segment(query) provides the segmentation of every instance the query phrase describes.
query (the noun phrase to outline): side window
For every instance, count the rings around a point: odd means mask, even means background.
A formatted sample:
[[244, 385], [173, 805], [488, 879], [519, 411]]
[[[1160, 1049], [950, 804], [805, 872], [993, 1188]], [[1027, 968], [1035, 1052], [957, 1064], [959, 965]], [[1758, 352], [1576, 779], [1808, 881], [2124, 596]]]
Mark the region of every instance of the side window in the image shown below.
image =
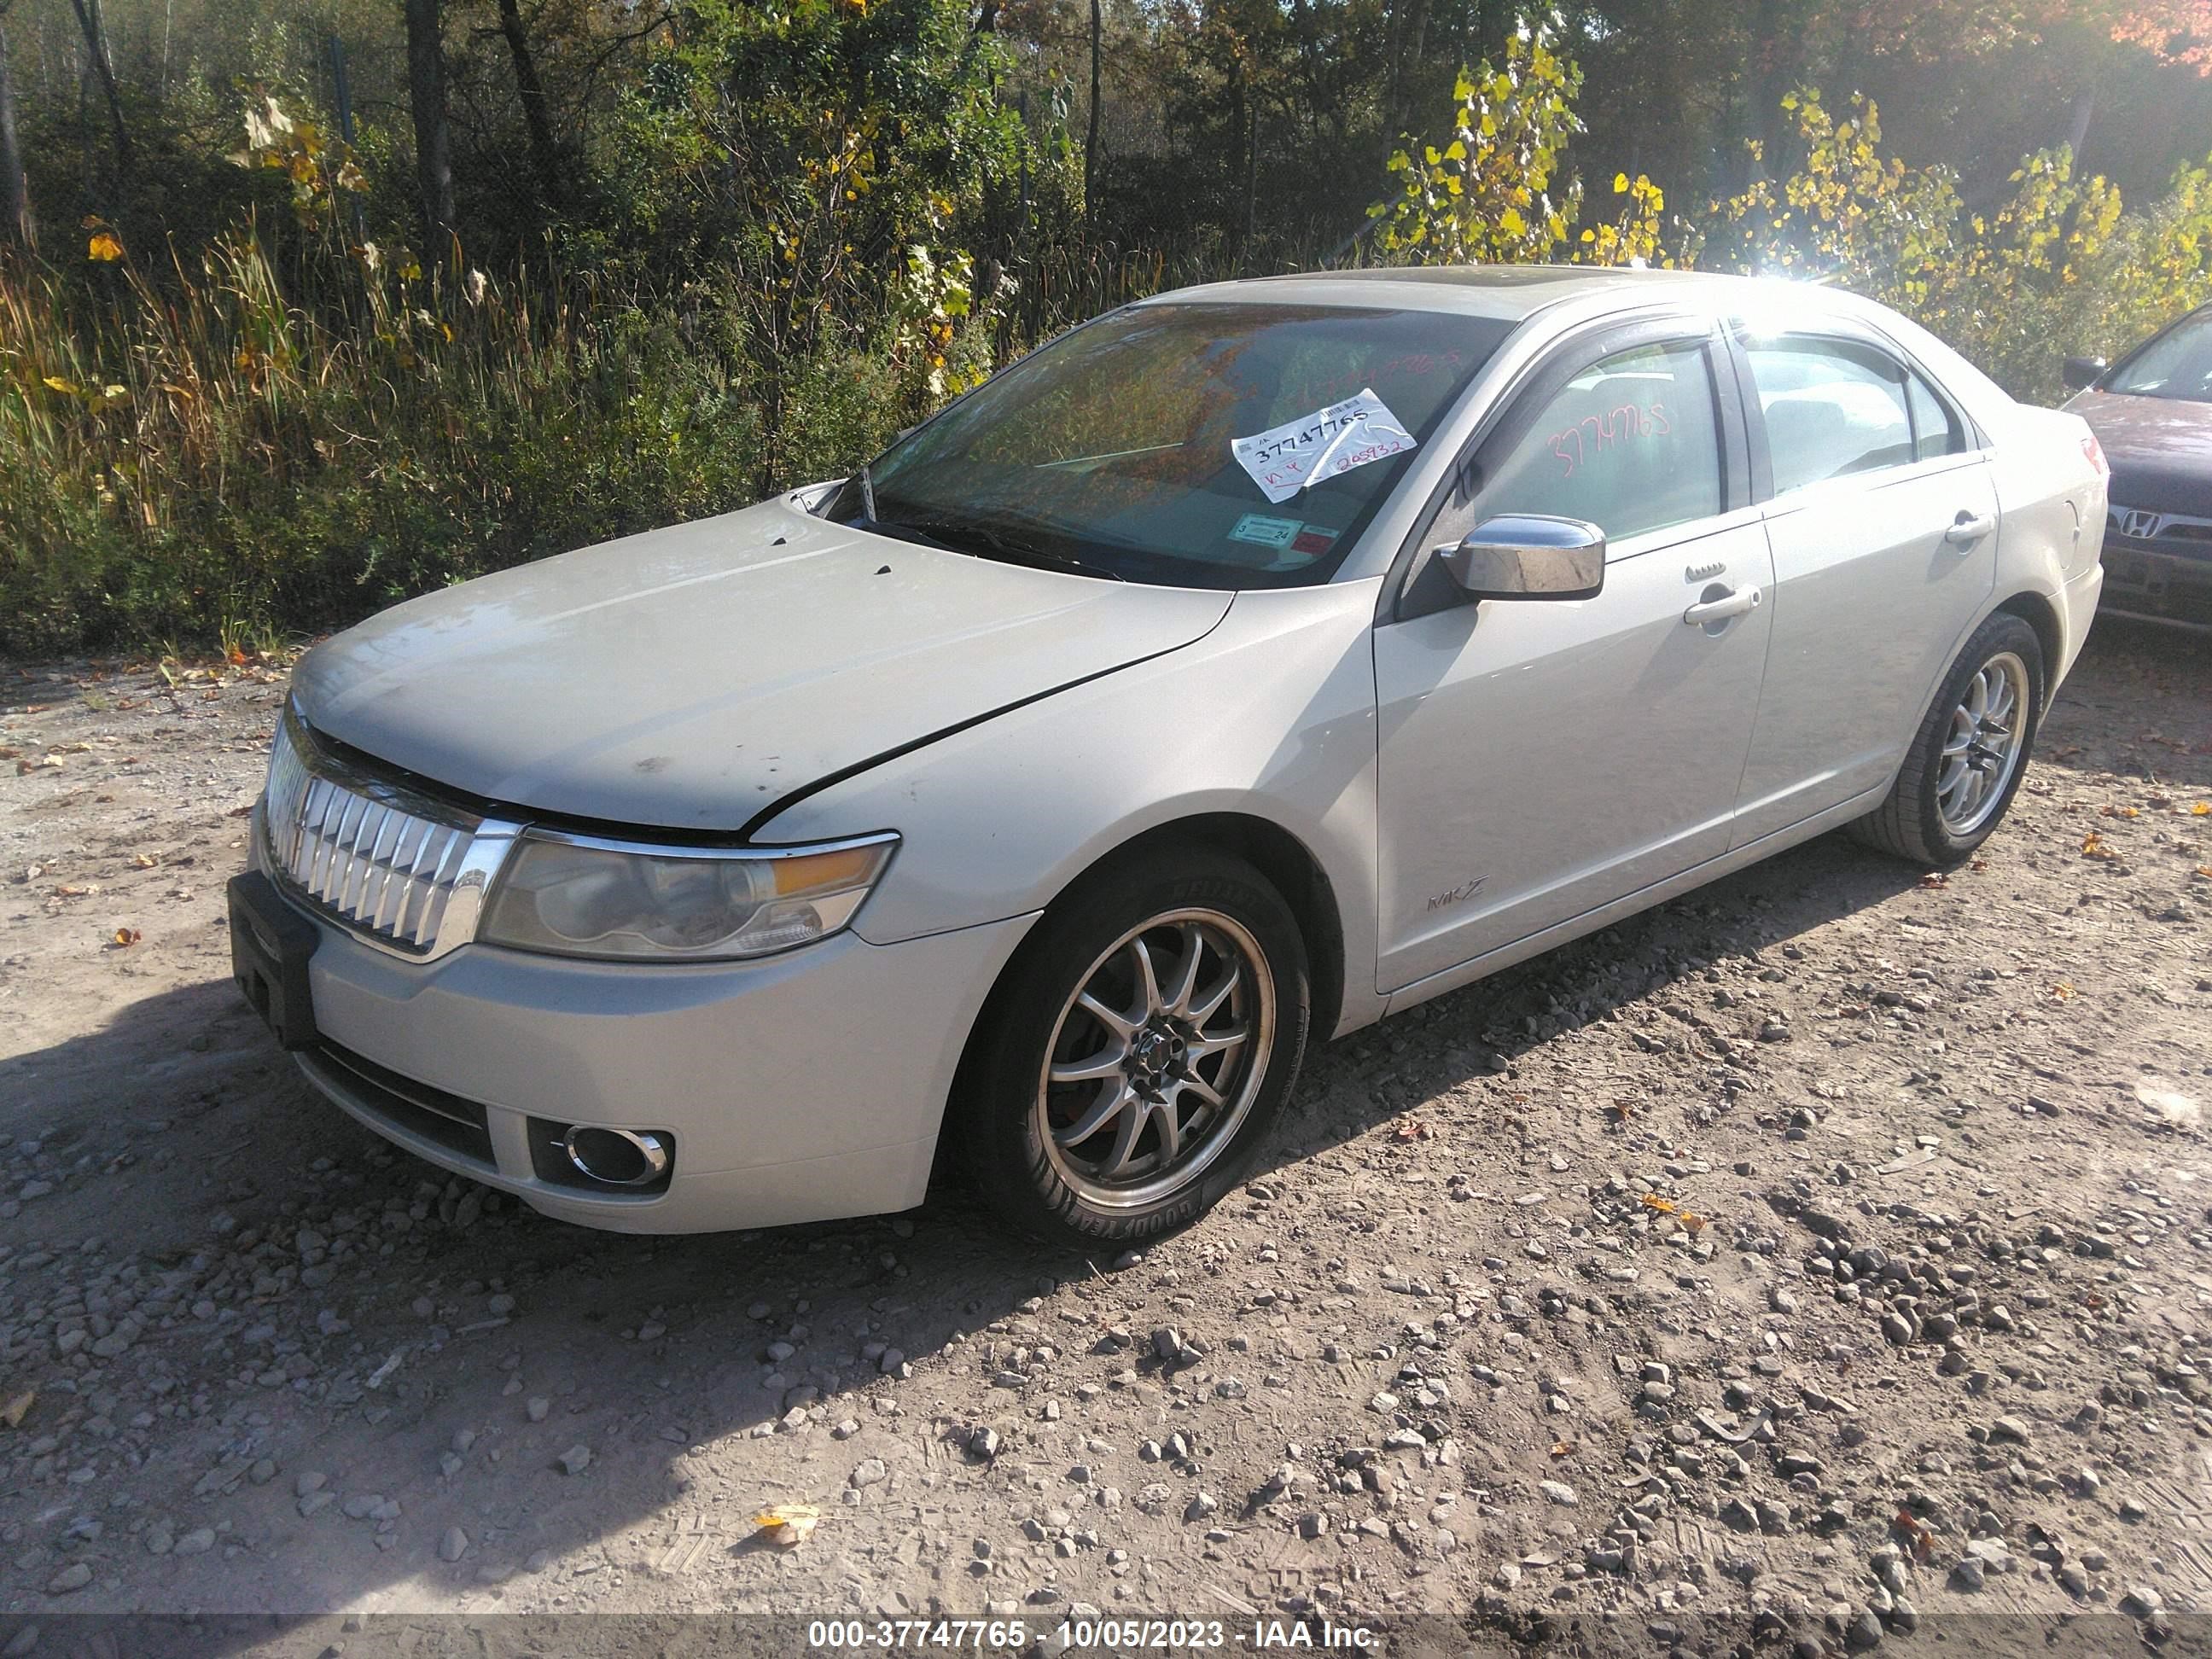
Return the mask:
[[1479, 458], [1470, 477], [1439, 517], [1431, 544], [1458, 540], [1485, 519], [1506, 513], [1570, 517], [1596, 524], [1612, 542], [1722, 512], [1721, 457], [1712, 378], [1705, 347], [1696, 343], [1641, 347], [1607, 357], [1588, 367], [1540, 405], [1515, 412]]
[[1917, 374], [1908, 374], [1906, 385], [1908, 404], [1913, 432], [1915, 460], [1925, 460], [1966, 451], [1966, 436], [1956, 416]]
[[1776, 494], [1858, 472], [1908, 464], [1916, 458], [1913, 422], [1907, 405], [1904, 369], [1884, 354], [1849, 342], [1798, 337], [1747, 340], [1746, 351], [1764, 416]]

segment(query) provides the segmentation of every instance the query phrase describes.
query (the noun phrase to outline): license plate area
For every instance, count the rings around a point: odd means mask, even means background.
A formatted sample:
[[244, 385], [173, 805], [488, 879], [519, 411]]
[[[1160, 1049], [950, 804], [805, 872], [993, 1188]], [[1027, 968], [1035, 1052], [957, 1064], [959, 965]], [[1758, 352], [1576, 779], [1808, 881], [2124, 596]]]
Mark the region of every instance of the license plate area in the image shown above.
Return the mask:
[[318, 1041], [307, 965], [322, 937], [315, 925], [285, 902], [266, 874], [250, 871], [232, 878], [227, 888], [234, 975], [247, 1002], [264, 1018], [287, 1051], [313, 1048]]

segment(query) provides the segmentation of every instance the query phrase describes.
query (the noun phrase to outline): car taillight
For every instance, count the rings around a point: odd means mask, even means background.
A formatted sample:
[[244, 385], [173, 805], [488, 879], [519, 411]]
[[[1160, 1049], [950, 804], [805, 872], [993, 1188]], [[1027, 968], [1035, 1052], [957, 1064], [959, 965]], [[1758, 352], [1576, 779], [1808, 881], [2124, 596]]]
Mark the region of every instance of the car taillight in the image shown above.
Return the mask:
[[2100, 477], [2109, 478], [2112, 470], [2096, 436], [2092, 433], [2084, 435], [2081, 440], [2081, 448], [2085, 457]]

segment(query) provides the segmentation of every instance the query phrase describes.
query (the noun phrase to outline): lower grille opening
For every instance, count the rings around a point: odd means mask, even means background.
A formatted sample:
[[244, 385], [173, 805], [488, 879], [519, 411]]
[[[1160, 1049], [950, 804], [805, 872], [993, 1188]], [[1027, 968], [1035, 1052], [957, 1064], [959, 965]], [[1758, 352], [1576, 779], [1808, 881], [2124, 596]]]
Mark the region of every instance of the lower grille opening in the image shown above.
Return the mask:
[[305, 1063], [339, 1091], [394, 1125], [494, 1170], [495, 1164], [485, 1107], [445, 1091], [404, 1077], [325, 1039], [301, 1056]]

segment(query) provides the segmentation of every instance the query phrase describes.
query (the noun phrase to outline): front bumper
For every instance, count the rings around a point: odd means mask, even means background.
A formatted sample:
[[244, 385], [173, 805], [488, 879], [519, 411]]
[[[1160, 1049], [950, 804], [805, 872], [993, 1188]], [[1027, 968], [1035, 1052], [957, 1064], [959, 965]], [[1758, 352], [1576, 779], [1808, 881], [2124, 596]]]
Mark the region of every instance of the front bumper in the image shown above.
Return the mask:
[[[880, 947], [847, 933], [801, 950], [753, 962], [679, 966], [569, 961], [474, 943], [430, 963], [403, 960], [315, 917], [322, 938], [308, 964], [318, 1045], [295, 1056], [316, 1087], [374, 1131], [432, 1163], [517, 1195], [546, 1214], [584, 1224], [643, 1234], [714, 1231], [896, 1211], [922, 1201], [955, 1067], [985, 997], [1034, 916], [1023, 916]], [[533, 1164], [530, 1118], [665, 1132], [674, 1136], [675, 1159], [666, 1189], [649, 1195], [583, 1192], [540, 1178]]]
[[2106, 583], [2100, 609], [2105, 613], [2212, 631], [2212, 547], [2182, 554], [2108, 530], [2101, 556]]

